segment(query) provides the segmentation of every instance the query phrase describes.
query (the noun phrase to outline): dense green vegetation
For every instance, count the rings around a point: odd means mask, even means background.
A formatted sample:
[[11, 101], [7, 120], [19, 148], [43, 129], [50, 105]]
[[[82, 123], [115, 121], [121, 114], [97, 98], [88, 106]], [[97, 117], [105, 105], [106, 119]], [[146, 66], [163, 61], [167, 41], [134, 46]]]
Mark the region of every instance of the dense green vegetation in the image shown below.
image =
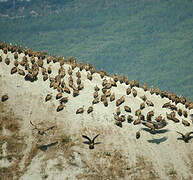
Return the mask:
[[[14, 18], [10, 12], [10, 18], [0, 18], [0, 39], [9, 42], [21, 44], [30, 48], [38, 50], [46, 50], [53, 55], [75, 56], [80, 61], [93, 63], [97, 69], [103, 69], [111, 74], [116, 73], [127, 75], [131, 79], [137, 79], [141, 83], [145, 82], [150, 86], [158, 87], [164, 90], [175, 92], [179, 95], [183, 95], [193, 100], [193, 2], [190, 0], [108, 0], [101, 1], [93, 0], [79, 0], [57, 1], [57, 4], [54, 0], [43, 1], [39, 5], [40, 1], [35, 0], [28, 2], [25, 6], [28, 11], [23, 11], [24, 18]], [[32, 9], [40, 15], [34, 17], [29, 14]], [[0, 2], [1, 12], [8, 13], [8, 9], [4, 8]], [[20, 8], [22, 4], [16, 8], [16, 14], [21, 15]]]

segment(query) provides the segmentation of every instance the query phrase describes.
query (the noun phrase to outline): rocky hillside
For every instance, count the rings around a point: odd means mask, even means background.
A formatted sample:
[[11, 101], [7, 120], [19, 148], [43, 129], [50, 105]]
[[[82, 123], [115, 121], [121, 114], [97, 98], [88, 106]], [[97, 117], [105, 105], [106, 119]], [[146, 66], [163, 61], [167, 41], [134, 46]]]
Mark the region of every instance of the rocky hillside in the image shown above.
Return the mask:
[[[122, 76], [118, 77], [116, 73], [113, 77], [108, 76], [106, 72], [102, 71], [97, 72], [92, 65], [79, 63], [73, 58], [54, 57], [48, 56], [44, 53], [0, 43], [0, 95], [1, 99], [0, 108], [0, 179], [19, 179], [23, 180], [40, 179], [86, 179], [90, 180], [125, 179], [193, 179], [193, 134], [187, 133], [193, 131], [192, 111], [193, 103], [172, 93], [139, 84], [136, 80], [130, 81]], [[96, 136], [95, 141], [91, 143], [91, 139]], [[180, 133], [185, 134], [184, 138]]]

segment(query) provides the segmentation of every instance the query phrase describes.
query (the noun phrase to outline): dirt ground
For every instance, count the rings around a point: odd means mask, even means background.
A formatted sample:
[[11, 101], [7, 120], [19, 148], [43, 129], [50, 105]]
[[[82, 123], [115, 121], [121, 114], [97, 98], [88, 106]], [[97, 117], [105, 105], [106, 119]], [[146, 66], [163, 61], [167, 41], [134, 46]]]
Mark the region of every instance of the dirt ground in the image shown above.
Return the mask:
[[[24, 80], [24, 76], [17, 73], [11, 74], [11, 70], [14, 66], [14, 58], [12, 53], [5, 54], [0, 49], [0, 55], [3, 59], [0, 63], [0, 98], [4, 95], [8, 95], [8, 100], [0, 103], [0, 180], [14, 179], [29, 180], [39, 179], [60, 180], [66, 179], [70, 180], [83, 179], [93, 180], [136, 179], [161, 179], [165, 180], [170, 179], [185, 179], [189, 180], [193, 179], [193, 137], [186, 143], [180, 139], [180, 135], [176, 131], [185, 133], [193, 130], [193, 123], [190, 114], [190, 110], [180, 103], [175, 106], [188, 112], [187, 118], [176, 114], [176, 116], [181, 122], [177, 123], [167, 119], [166, 114], [173, 111], [167, 108], [162, 108], [163, 104], [172, 101], [167, 98], [161, 98], [160, 95], [153, 94], [138, 87], [133, 87], [137, 92], [136, 98], [132, 94], [126, 95], [126, 89], [130, 86], [123, 83], [117, 82], [117, 87], [111, 87], [111, 94], [115, 93], [115, 100], [111, 102], [108, 96], [108, 106], [104, 106], [103, 102], [99, 98], [100, 102], [93, 105], [93, 112], [87, 113], [88, 106], [92, 106], [94, 88], [96, 85], [100, 88], [99, 97], [102, 95], [102, 83], [105, 78], [108, 81], [113, 78], [106, 76], [102, 79], [98, 73], [94, 73], [91, 81], [87, 77], [87, 72], [85, 69], [81, 71], [81, 81], [84, 86], [77, 97], [73, 97], [72, 88], [70, 94], [63, 92], [62, 97], [68, 97], [68, 101], [64, 106], [64, 110], [57, 112], [56, 110], [60, 103], [56, 98], [57, 90], [50, 87], [50, 83], [49, 79], [44, 81], [40, 70], [37, 81], [32, 82]], [[145, 103], [145, 107], [141, 112], [145, 117], [149, 111], [154, 111], [153, 120], [160, 115], [167, 120], [168, 125], [155, 133], [151, 133], [147, 127], [142, 124], [135, 125], [126, 121], [122, 123], [122, 128], [115, 125], [114, 115], [117, 108], [115, 101], [125, 95], [125, 102], [120, 105], [121, 115], [132, 115], [135, 121], [137, 117], [135, 113], [140, 107], [140, 105], [143, 101], [140, 97], [144, 95], [153, 102], [154, 106], [149, 106]], [[50, 62], [48, 65], [45, 58], [43, 67], [47, 69], [50, 65], [52, 72], [48, 77], [56, 77], [61, 64]], [[83, 143], [86, 139], [82, 138], [83, 134], [93, 138], [95, 135], [100, 134], [96, 139], [97, 144], [90, 150], [88, 145]], [[64, 80], [67, 86], [69, 77], [68, 71], [70, 64], [63, 64], [66, 73]], [[76, 67], [73, 71], [72, 75], [75, 85], [77, 80], [76, 73], [80, 68]], [[48, 93], [52, 95], [51, 100], [45, 102], [45, 98]], [[182, 119], [187, 120], [191, 126], [183, 126]], [[77, 109], [82, 107], [85, 111], [80, 114], [76, 114]], [[131, 108], [131, 112], [126, 112], [123, 107], [127, 105]], [[140, 130], [141, 135], [140, 139], [136, 139], [136, 132]], [[11, 60], [9, 66], [4, 62], [7, 57]], [[25, 54], [21, 53], [18, 60], [21, 61]], [[19, 64], [18, 68], [23, 69], [26, 74], [27, 72], [24, 67]], [[31, 60], [27, 55], [28, 61]]]

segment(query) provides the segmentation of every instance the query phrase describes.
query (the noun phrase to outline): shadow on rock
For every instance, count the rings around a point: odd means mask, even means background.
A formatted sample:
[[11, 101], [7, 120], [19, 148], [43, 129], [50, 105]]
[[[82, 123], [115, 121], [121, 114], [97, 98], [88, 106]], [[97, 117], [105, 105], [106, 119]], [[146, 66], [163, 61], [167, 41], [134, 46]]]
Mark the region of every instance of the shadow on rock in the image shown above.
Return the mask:
[[146, 140], [150, 143], [152, 143], [159, 144], [164, 142], [169, 138], [165, 136], [161, 138], [155, 138], [157, 139], [154, 138], [150, 140]]
[[45, 145], [42, 145], [38, 147], [40, 150], [45, 151], [47, 150], [47, 148], [55, 145], [59, 142], [57, 140], [56, 142]]

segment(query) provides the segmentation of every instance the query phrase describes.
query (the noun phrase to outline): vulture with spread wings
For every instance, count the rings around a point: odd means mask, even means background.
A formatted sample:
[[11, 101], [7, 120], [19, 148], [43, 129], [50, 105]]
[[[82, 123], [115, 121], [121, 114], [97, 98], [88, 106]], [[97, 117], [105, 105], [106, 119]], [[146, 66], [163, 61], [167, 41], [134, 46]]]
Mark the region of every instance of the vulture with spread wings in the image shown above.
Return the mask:
[[95, 139], [101, 134], [97, 134], [92, 140], [87, 136], [86, 135], [82, 135], [82, 137], [88, 140], [88, 141], [82, 143], [89, 144], [89, 149], [94, 149], [94, 145], [96, 144], [100, 144], [98, 143], [93, 142], [95, 141]]

